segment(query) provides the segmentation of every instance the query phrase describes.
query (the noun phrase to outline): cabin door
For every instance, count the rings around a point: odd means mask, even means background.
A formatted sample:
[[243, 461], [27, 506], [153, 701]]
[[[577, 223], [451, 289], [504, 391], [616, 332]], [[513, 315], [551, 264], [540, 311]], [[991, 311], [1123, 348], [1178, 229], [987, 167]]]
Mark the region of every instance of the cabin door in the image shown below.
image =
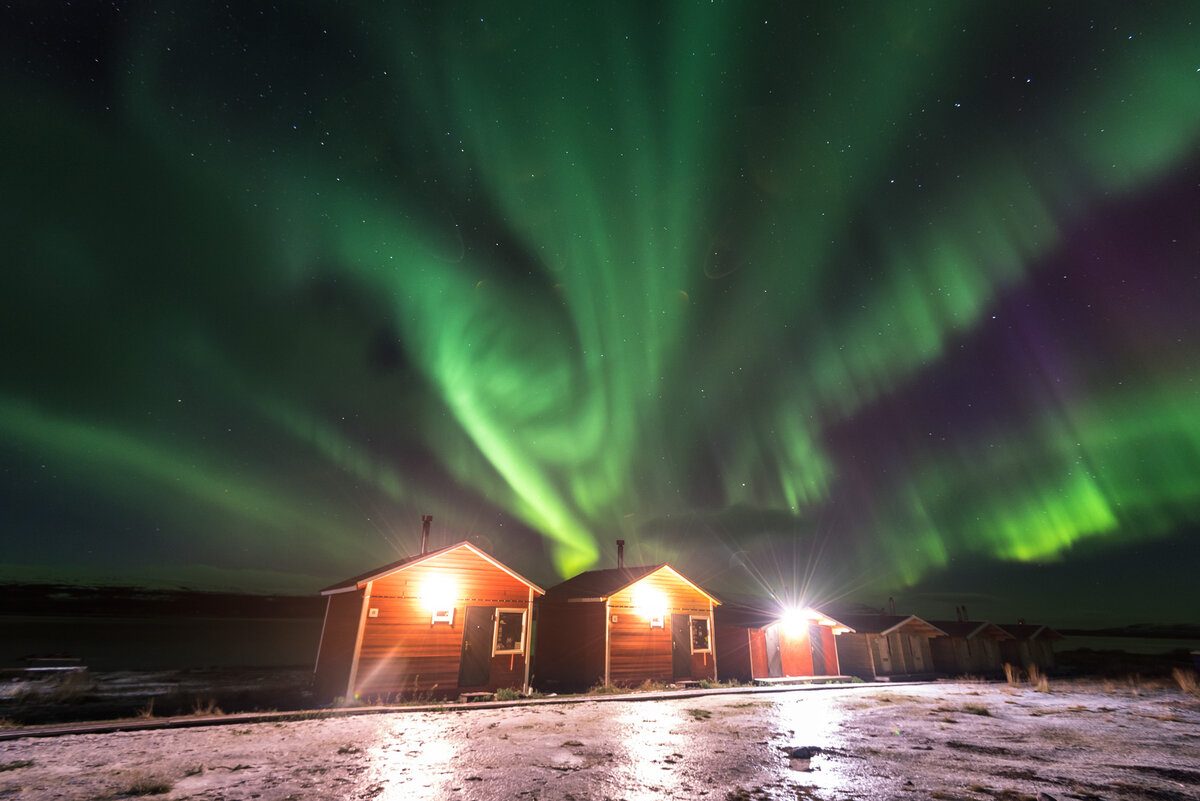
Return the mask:
[[692, 671], [691, 648], [691, 633], [690, 616], [686, 614], [673, 613], [671, 617], [672, 623], [672, 650], [673, 654], [672, 665], [673, 679], [690, 679]]
[[830, 673], [827, 668], [824, 651], [824, 643], [822, 637], [822, 631], [820, 626], [815, 624], [810, 624], [808, 628], [808, 632], [811, 649], [813, 672], [814, 676], [830, 675]]
[[458, 683], [458, 687], [474, 687], [488, 684], [490, 676], [491, 642], [495, 609], [491, 607], [467, 606], [465, 618]]
[[768, 677], [773, 678], [778, 678], [783, 676], [779, 629], [779, 625], [773, 625], [766, 629], [766, 634], [765, 638], [768, 668]]

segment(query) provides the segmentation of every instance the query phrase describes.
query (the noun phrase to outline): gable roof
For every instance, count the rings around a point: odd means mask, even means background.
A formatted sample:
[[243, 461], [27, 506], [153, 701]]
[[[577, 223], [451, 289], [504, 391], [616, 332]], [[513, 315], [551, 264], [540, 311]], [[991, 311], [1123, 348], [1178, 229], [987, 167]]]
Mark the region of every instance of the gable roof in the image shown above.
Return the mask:
[[928, 622], [942, 630], [948, 636], [969, 639], [977, 637], [986, 637], [997, 640], [1005, 640], [1014, 639], [1013, 635], [997, 625], [984, 621], [941, 621], [933, 620]]
[[842, 615], [841, 619], [844, 625], [851, 627], [857, 634], [874, 634], [884, 636], [894, 633], [899, 632], [931, 637], [946, 634], [942, 629], [914, 615], [907, 616], [895, 615]]
[[544, 594], [545, 590], [534, 584], [466, 540], [437, 550], [411, 556], [342, 581], [321, 590], [319, 594], [328, 595], [358, 590], [370, 582], [437, 558], [450, 552], [461, 549], [469, 550], [540, 594]]
[[1044, 625], [1028, 624], [998, 624], [998, 626], [1018, 640], [1026, 639], [1030, 640], [1044, 637], [1050, 641], [1066, 639], [1063, 635], [1049, 627]]
[[590, 599], [605, 600], [651, 575], [663, 570], [667, 570], [718, 606], [721, 602], [681, 574], [668, 564], [664, 563], [657, 565], [596, 570], [585, 572], [552, 587], [544, 592], [544, 600], [555, 601]]

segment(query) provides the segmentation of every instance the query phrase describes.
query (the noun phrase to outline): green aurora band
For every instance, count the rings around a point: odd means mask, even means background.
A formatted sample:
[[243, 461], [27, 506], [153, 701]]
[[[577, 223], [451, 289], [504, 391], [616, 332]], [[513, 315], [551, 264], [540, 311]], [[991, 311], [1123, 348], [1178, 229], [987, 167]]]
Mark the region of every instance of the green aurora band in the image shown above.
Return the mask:
[[[1091, 9], [1092, 20], [1042, 10], [941, 4], [921, 14], [885, 6], [844, 19], [778, 18], [776, 6], [738, 3], [607, 4], [600, 14], [553, 5], [516, 11], [483, 3], [377, 10], [366, 20], [333, 6], [232, 25], [189, 4], [143, 16], [116, 39], [113, 111], [75, 111], [66, 92], [7, 81], [9, 149], [71, 154], [2, 175], [35, 199], [5, 225], [30, 267], [80, 283], [129, 282], [133, 267], [179, 256], [174, 279], [152, 279], [146, 306], [130, 304], [134, 364], [174, 363], [169, 379], [205, 395], [206, 419], [254, 420], [253, 456], [233, 455], [204, 431], [154, 428], [132, 410], [128, 392], [102, 390], [79, 411], [67, 391], [19, 369], [0, 395], [0, 448], [34, 461], [44, 451], [76, 467], [61, 479], [122, 509], [171, 492], [178, 514], [218, 521], [213, 550], [250, 541], [264, 555], [286, 541], [336, 573], [360, 570], [377, 544], [364, 540], [355, 508], [440, 510], [471, 494], [544, 536], [558, 576], [595, 565], [605, 539], [653, 537], [660, 528], [735, 509], [768, 511], [837, 536], [859, 570], [889, 587], [910, 586], [961, 556], [1027, 562], [1058, 559], [1083, 540], [1122, 542], [1161, 538], [1200, 519], [1200, 371], [1185, 346], [1117, 321], [1109, 342], [1029, 346], [1046, 361], [993, 391], [1003, 395], [943, 442], [892, 418], [875, 471], [865, 464], [876, 443], [844, 432], [935, 378], [964, 349], [980, 348], [1012, 301], [1050, 281], [1063, 250], [1101, 207], [1135, 198], [1195, 159], [1200, 132], [1200, 70], [1189, 6]], [[380, 332], [402, 370], [382, 375], [347, 359]], [[79, 197], [56, 205], [38, 183], [86, 183]], [[1096, 355], [1137, 377], [1123, 384], [1091, 361]], [[139, 244], [125, 241], [139, 218], [156, 221]], [[664, 558], [687, 554], [693, 543], [662, 540]], [[1035, 54], [1052, 41], [1069, 59]], [[312, 299], [324, 291], [357, 311]]]

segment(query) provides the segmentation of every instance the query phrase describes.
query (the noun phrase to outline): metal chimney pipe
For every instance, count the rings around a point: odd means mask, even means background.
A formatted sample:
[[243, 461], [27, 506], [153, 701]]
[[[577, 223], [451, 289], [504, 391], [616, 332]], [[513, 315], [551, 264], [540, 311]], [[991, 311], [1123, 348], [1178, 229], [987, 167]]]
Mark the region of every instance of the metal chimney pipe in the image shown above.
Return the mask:
[[964, 603], [962, 607], [962, 620], [965, 622], [969, 620], [968, 614], [967, 612], [967, 608]]
[[421, 548], [420, 553], [423, 554], [427, 552], [429, 534], [430, 532], [430, 525], [433, 518], [431, 515], [422, 515], [422, 531]]
[[616, 541], [617, 547], [617, 569], [623, 569], [623, 554], [625, 542], [622, 538]]
[[889, 609], [889, 614], [895, 615], [895, 606], [894, 597], [889, 597], [888, 601]]

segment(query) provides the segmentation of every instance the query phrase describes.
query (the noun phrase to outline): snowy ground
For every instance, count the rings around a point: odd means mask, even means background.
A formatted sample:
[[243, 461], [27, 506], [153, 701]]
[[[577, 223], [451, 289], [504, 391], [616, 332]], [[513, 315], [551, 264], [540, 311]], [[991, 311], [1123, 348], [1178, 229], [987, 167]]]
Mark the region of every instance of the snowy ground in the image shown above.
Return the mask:
[[[429, 712], [404, 711], [348, 717], [0, 741], [0, 799], [106, 799], [142, 795], [174, 799], [612, 799], [1033, 799], [1040, 791], [1059, 799], [1200, 799], [1200, 700], [1176, 690], [1125, 685], [1052, 685], [1049, 694], [1000, 684], [942, 684], [813, 688], [783, 692], [720, 694], [646, 701], [588, 700], [577, 703]], [[800, 746], [820, 747], [807, 772], [795, 769], [785, 749]]]

